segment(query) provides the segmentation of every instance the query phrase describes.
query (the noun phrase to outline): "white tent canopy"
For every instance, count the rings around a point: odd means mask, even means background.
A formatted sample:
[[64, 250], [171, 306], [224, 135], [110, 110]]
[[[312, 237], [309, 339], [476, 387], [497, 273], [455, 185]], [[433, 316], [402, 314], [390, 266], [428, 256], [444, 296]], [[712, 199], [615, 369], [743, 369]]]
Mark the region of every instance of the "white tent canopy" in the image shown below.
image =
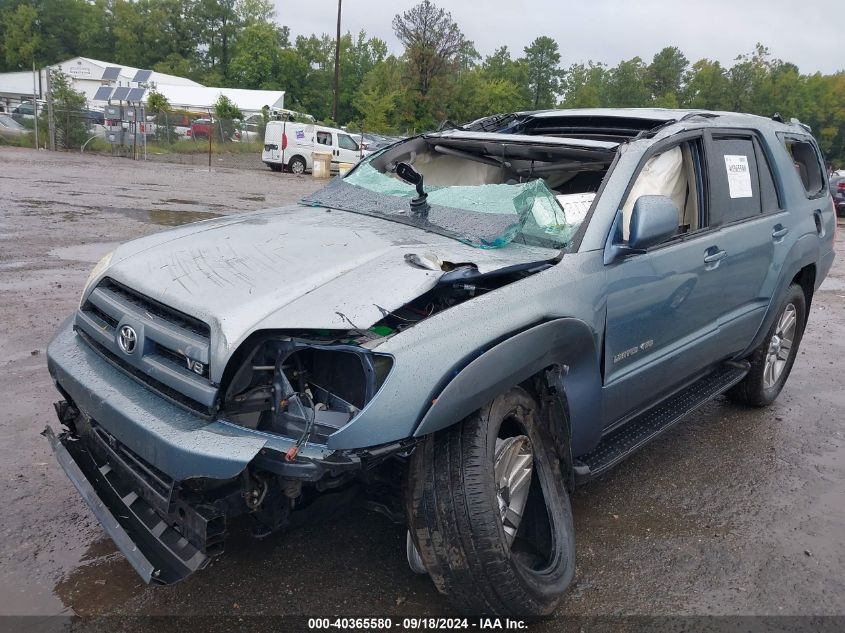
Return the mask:
[[[103, 73], [107, 67], [117, 67], [121, 68], [118, 79], [117, 85], [131, 86], [135, 76], [139, 69], [134, 67], [85, 57], [76, 57], [57, 64], [63, 73], [74, 79], [85, 80], [101, 80]], [[147, 82], [149, 83], [200, 87], [202, 85], [190, 79], [169, 74], [153, 71]]]
[[156, 86], [156, 90], [165, 96], [172, 107], [190, 109], [194, 108], [203, 110], [212, 108], [221, 94], [226, 96], [240, 109], [246, 114], [260, 113], [264, 106], [274, 109], [283, 109], [285, 91], [276, 91], [224, 88], [197, 86], [180, 86], [161, 84]]

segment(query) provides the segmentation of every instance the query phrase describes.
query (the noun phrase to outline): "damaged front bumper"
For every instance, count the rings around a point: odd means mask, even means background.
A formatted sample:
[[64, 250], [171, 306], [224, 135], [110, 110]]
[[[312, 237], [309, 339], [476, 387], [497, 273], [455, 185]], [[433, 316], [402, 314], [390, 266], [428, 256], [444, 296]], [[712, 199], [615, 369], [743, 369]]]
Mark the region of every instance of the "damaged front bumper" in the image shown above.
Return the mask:
[[44, 432], [60, 465], [110, 537], [132, 566], [146, 583], [168, 584], [179, 581], [207, 564], [208, 557], [158, 516], [151, 506], [144, 498], [128, 488], [113, 469], [104, 461], [99, 461], [82, 441], [71, 439], [65, 432], [58, 437], [48, 425]]
[[303, 484], [318, 492], [344, 486], [361, 473], [406, 447], [401, 443], [355, 451], [334, 451], [318, 445], [305, 445], [294, 460], [284, 458], [295, 440], [247, 429], [221, 420], [209, 420], [171, 403], [110, 364], [75, 334], [69, 322], [62, 327], [47, 349], [50, 372], [65, 399], [56, 404], [59, 421], [67, 431], [56, 434], [49, 426], [44, 432], [58, 461], [111, 538], [146, 582], [168, 584], [182, 579], [205, 566], [210, 558], [222, 553], [227, 524], [233, 517], [250, 513], [260, 534], [286, 527], [291, 511], [300, 509]]

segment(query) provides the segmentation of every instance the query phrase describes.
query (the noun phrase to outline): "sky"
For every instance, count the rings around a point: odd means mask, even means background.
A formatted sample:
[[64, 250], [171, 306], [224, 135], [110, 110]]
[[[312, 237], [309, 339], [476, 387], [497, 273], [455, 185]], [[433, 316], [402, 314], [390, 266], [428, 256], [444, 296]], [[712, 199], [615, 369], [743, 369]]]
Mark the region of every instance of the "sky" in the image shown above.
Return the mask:
[[[758, 41], [769, 47], [773, 56], [796, 64], [803, 73], [831, 73], [845, 68], [842, 41], [842, 0], [697, 0], [491, 0], [483, 1], [434, 0], [437, 5], [449, 11], [467, 38], [474, 42], [483, 57], [501, 45], [508, 45], [514, 57], [521, 55], [524, 47], [539, 35], [549, 35], [559, 43], [563, 67], [589, 60], [615, 65], [621, 60], [639, 56], [647, 62], [664, 46], [678, 46], [692, 63], [704, 56], [730, 66], [738, 54], [751, 52]], [[393, 16], [412, 7], [419, 0], [343, 0], [343, 31], [357, 32], [363, 30], [386, 41], [391, 52], [400, 53], [401, 48], [392, 31]], [[277, 21], [290, 27], [293, 35], [335, 33], [337, 2], [333, 0], [274, 0]]]

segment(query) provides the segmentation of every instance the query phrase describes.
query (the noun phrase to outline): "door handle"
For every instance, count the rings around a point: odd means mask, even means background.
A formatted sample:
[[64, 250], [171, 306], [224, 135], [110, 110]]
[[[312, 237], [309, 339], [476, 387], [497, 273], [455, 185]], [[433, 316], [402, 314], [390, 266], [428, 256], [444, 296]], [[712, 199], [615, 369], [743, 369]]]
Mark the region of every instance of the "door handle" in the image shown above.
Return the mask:
[[728, 256], [725, 250], [721, 250], [705, 255], [704, 259], [704, 263], [709, 264], [716, 263]]
[[788, 228], [781, 225], [776, 225], [772, 232], [772, 238], [776, 240], [780, 240], [788, 234], [789, 230]]

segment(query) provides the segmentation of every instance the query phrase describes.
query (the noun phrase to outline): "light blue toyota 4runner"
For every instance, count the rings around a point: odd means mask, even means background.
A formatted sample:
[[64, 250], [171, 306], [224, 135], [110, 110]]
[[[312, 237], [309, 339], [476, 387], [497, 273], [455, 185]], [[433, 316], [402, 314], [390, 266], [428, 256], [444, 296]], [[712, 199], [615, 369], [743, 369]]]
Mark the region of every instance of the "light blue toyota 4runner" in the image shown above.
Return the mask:
[[501, 115], [399, 142], [369, 157], [299, 205], [206, 221], [128, 242], [103, 259], [90, 274], [77, 311], [61, 327], [48, 348], [49, 369], [63, 398], [56, 406], [63, 432], [45, 431], [61, 465], [123, 553], [147, 582], [168, 583], [183, 579], [223, 551], [227, 527], [239, 515], [259, 537], [285, 527], [294, 513], [308, 513], [315, 503], [361, 501], [408, 525], [407, 560], [465, 613], [533, 616], [552, 612], [574, 575], [575, 543], [568, 491], [602, 473], [719, 393], [754, 407], [769, 405], [783, 388], [799, 348], [813, 295], [832, 264], [835, 216], [819, 149], [806, 126], [733, 113], [665, 110], [572, 110]]

